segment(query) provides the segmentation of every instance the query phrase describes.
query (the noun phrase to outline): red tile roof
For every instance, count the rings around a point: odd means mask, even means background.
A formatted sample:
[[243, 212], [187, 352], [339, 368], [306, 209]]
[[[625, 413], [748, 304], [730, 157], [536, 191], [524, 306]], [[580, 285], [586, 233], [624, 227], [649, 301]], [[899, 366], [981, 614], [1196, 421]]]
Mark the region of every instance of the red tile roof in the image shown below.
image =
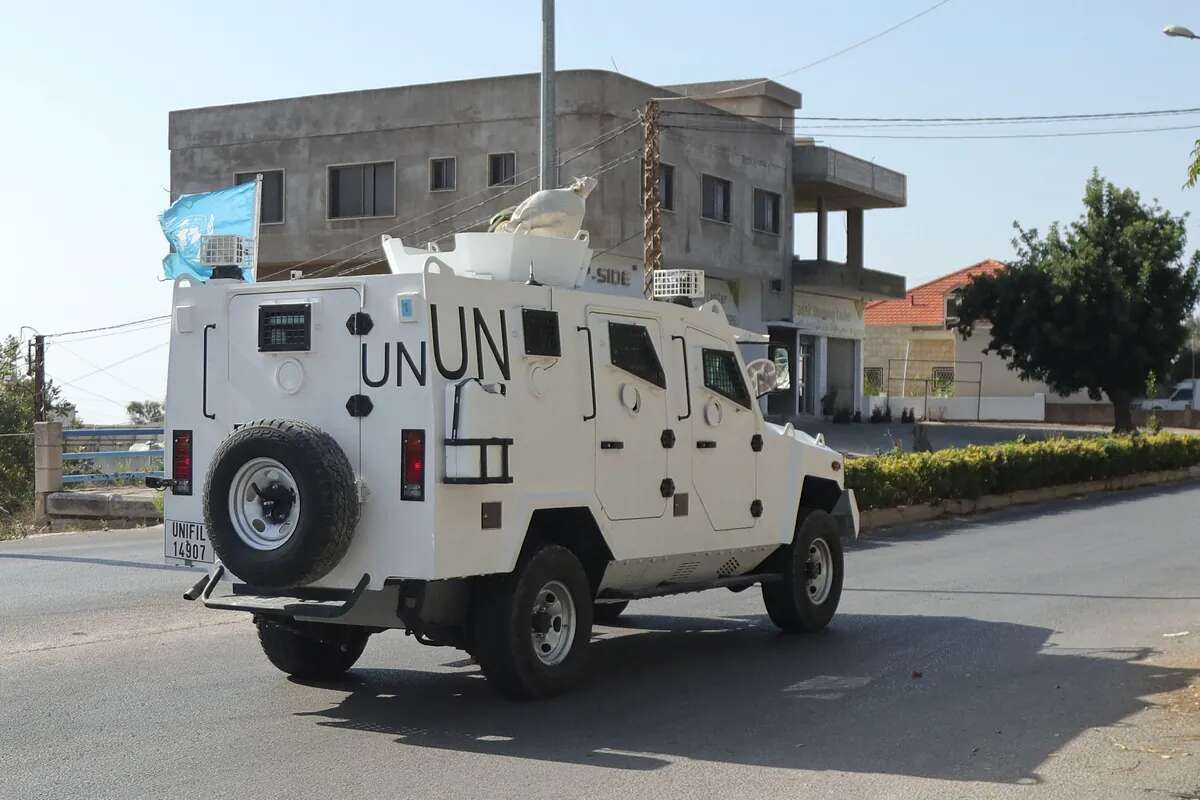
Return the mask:
[[948, 292], [965, 284], [976, 275], [988, 274], [1004, 269], [1005, 263], [989, 259], [964, 268], [909, 290], [904, 299], [874, 301], [866, 303], [864, 314], [866, 326], [917, 325], [941, 326], [945, 323], [945, 297]]

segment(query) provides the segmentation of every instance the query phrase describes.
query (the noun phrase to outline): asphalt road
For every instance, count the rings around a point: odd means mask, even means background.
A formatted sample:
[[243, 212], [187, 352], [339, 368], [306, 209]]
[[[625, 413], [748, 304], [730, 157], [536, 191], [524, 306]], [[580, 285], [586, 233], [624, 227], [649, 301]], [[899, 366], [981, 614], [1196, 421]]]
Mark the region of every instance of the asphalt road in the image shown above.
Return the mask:
[[338, 684], [304, 685], [277, 674], [261, 654], [246, 616], [200, 609], [179, 597], [197, 573], [161, 565], [159, 530], [48, 536], [0, 544], [0, 798], [21, 798], [654, 798], [1195, 797], [1200, 789], [1200, 489], [1196, 485], [1078, 500], [916, 529], [861, 544], [848, 555], [847, 593], [831, 630], [806, 639], [780, 636], [766, 621], [757, 592], [720, 591], [635, 603], [625, 626], [598, 628], [591, 682], [571, 695], [538, 704], [500, 700], [456, 650], [423, 647], [395, 632], [374, 637], [357, 669]]

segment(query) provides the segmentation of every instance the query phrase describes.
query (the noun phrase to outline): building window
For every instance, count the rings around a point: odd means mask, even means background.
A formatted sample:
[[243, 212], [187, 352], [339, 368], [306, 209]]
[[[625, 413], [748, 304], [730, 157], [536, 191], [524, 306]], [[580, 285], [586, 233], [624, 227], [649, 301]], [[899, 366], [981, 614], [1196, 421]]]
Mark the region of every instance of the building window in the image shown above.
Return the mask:
[[730, 222], [731, 185], [729, 181], [709, 175], [702, 175], [702, 205], [701, 214], [703, 218], [726, 223]]
[[931, 368], [931, 379], [933, 383], [953, 383], [955, 380], [955, 370], [953, 366], [936, 366]]
[[673, 165], [660, 163], [660, 186], [659, 186], [661, 206], [662, 210], [671, 211], [675, 211], [675, 169]]
[[488, 186], [514, 185], [515, 181], [516, 169], [516, 153], [507, 153], [489, 154], [488, 159], [489, 168], [488, 179]]
[[[664, 211], [675, 211], [675, 167], [669, 164], [660, 163], [659, 189], [660, 209]], [[645, 163], [642, 159], [641, 165], [644, 175]]]
[[781, 194], [755, 188], [753, 194], [754, 207], [753, 222], [754, 230], [778, 235], [780, 231], [781, 213]]
[[430, 191], [452, 191], [456, 189], [456, 159], [452, 157], [430, 159]]
[[871, 395], [877, 395], [883, 393], [884, 371], [882, 367], [865, 367], [863, 371], [864, 394]]
[[257, 170], [252, 172], [244, 172], [236, 173], [234, 177], [235, 184], [241, 184], [255, 181], [258, 174], [262, 174], [262, 183], [260, 207], [260, 223], [265, 224], [276, 224], [284, 222], [284, 170]]
[[702, 353], [704, 384], [707, 388], [747, 408], [751, 405], [750, 397], [741, 373], [736, 356], [733, 352], [703, 348]]
[[644, 325], [609, 322], [609, 336], [610, 358], [612, 365], [619, 368], [661, 388], [665, 388], [665, 374], [658, 358], [648, 330]]
[[953, 291], [945, 296], [945, 321], [949, 324], [957, 322], [961, 300], [961, 293], [958, 291]]
[[334, 166], [329, 168], [329, 218], [335, 219], [392, 216], [394, 212], [395, 193], [394, 178], [394, 162], [380, 162], [376, 163]]

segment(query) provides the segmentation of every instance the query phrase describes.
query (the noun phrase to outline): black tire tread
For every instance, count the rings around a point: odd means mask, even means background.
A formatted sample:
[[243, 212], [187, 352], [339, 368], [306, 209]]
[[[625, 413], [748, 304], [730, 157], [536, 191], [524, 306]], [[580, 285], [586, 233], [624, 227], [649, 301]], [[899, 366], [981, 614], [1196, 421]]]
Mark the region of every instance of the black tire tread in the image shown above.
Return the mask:
[[269, 661], [282, 672], [301, 679], [326, 680], [337, 678], [351, 668], [363, 652], [370, 634], [362, 629], [350, 626], [307, 624], [299, 630], [300, 623], [287, 624], [260, 618], [256, 622], [260, 644]]
[[[798, 521], [792, 544], [788, 544], [783, 563], [783, 580], [762, 585], [762, 595], [769, 619], [785, 633], [813, 633], [826, 628], [836, 612], [842, 590], [844, 571], [844, 559], [837, 525], [826, 511], [819, 510], [805, 510]], [[807, 558], [799, 558], [797, 552], [807, 554], [809, 540], [819, 537], [825, 539], [829, 545], [836, 569], [834, 583], [826, 600], [818, 606], [811, 603], [805, 589], [804, 564]]]
[[[592, 625], [592, 609], [590, 585], [582, 565], [572, 551], [557, 545], [545, 545], [521, 560], [513, 573], [484, 577], [477, 584], [471, 619], [472, 651], [489, 683], [506, 696], [519, 699], [542, 698], [558, 694], [577, 683], [585, 670]], [[528, 640], [529, 625], [520, 608], [529, 592], [539, 590], [541, 582], [553, 578], [563, 581], [572, 591], [578, 617], [576, 639], [571, 653], [563, 663], [549, 668], [536, 659]]]

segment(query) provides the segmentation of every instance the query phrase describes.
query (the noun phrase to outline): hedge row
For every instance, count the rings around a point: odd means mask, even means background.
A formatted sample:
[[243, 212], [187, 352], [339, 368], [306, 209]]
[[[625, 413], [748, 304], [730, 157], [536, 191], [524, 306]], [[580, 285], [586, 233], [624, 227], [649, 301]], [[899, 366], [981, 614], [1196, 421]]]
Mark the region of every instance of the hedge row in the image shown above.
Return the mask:
[[850, 459], [846, 462], [846, 487], [854, 489], [860, 509], [884, 508], [957, 499], [965, 499], [1049, 486], [1119, 477], [1142, 472], [1180, 469], [1200, 464], [1200, 436], [1157, 433], [1128, 436], [1110, 436], [1007, 443], [951, 449], [930, 453], [894, 453]]

